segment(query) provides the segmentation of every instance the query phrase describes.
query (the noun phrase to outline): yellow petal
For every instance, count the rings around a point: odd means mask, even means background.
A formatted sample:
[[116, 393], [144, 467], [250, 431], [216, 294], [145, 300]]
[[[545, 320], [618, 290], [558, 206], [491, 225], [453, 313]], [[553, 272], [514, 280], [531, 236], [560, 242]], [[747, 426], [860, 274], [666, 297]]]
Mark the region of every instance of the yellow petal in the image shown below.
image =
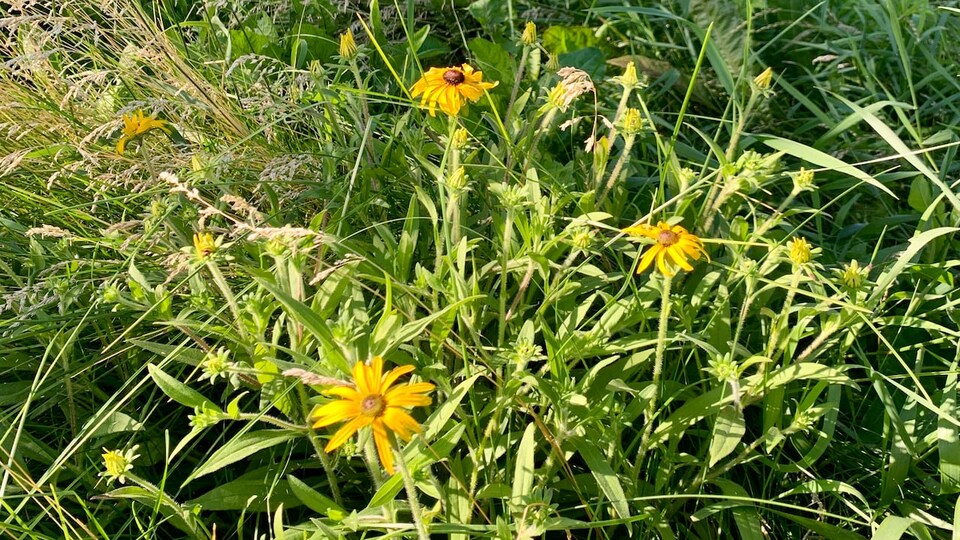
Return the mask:
[[672, 260], [682, 268], [686, 271], [692, 271], [693, 267], [687, 262], [685, 257], [683, 256], [683, 252], [675, 247], [671, 248], [666, 250]]
[[643, 255], [640, 260], [637, 267], [636, 273], [639, 274], [645, 271], [650, 266], [654, 259], [657, 253], [661, 248], [659, 245], [655, 245], [648, 248]]
[[413, 365], [402, 365], [393, 369], [385, 375], [381, 383], [381, 388], [383, 391], [387, 391], [399, 377], [411, 372], [415, 369]]
[[389, 406], [405, 407], [424, 406], [428, 405], [433, 401], [430, 397], [422, 394], [432, 391], [435, 387], [430, 383], [416, 383], [408, 385], [399, 386], [388, 391], [383, 397]]
[[341, 446], [349, 438], [361, 428], [370, 423], [372, 418], [362, 415], [355, 418], [341, 427], [328, 442], [324, 450], [326, 452], [330, 452]]
[[394, 474], [392, 451], [384, 424], [379, 419], [373, 423], [373, 432], [375, 444], [382, 464], [389, 475]]
[[311, 416], [313, 423], [312, 427], [316, 429], [328, 426], [361, 415], [359, 402], [355, 401], [338, 400], [327, 404], [314, 412]]
[[393, 407], [388, 407], [383, 416], [382, 420], [386, 427], [395, 433], [399, 437], [405, 441], [409, 441], [412, 437], [413, 433], [418, 433], [421, 429], [420, 425], [406, 412], [401, 409]]

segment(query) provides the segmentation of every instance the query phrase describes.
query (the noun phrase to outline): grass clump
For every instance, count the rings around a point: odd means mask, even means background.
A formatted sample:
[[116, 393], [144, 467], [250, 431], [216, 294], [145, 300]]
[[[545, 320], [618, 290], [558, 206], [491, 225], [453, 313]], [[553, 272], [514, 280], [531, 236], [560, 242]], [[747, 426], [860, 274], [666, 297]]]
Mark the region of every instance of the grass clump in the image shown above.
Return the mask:
[[950, 6], [764, 3], [699, 1], [641, 8], [602, 3], [474, 2], [455, 8], [448, 4], [212, 3], [66, 0], [54, 8], [27, 2], [3, 9], [0, 125], [3, 129], [0, 283], [0, 531], [12, 538], [317, 538], [362, 537], [619, 538], [953, 538], [960, 469], [956, 399], [958, 338], [956, 154], [958, 11]]

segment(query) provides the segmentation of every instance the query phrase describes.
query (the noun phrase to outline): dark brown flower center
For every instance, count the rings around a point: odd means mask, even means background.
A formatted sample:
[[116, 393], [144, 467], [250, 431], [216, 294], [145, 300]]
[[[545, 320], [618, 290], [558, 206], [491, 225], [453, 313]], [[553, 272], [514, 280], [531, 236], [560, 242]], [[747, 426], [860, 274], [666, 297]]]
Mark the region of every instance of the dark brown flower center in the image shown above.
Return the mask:
[[379, 417], [385, 408], [385, 402], [382, 396], [378, 394], [372, 394], [367, 396], [362, 400], [360, 408], [363, 415], [371, 417]]
[[660, 245], [665, 247], [669, 247], [677, 243], [678, 239], [678, 235], [670, 230], [663, 230], [658, 233], [657, 237], [657, 241]]
[[465, 76], [463, 72], [459, 70], [455, 69], [449, 69], [443, 74], [443, 78], [446, 83], [456, 86], [464, 82]]

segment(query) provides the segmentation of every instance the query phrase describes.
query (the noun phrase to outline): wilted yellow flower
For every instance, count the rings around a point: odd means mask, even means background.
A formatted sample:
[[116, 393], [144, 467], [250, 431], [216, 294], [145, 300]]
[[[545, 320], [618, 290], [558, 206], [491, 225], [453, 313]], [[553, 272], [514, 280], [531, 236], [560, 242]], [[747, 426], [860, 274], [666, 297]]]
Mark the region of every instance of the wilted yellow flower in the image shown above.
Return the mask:
[[537, 29], [535, 23], [531, 22], [527, 22], [521, 36], [521, 42], [525, 45], [534, 45], [537, 40]]
[[142, 110], [137, 110], [135, 114], [130, 115], [124, 114], [122, 118], [124, 125], [122, 134], [116, 145], [116, 152], [120, 155], [124, 155], [125, 146], [128, 142], [144, 134], [153, 129], [159, 129], [169, 135], [170, 131], [166, 126], [167, 122], [163, 120], [159, 120], [152, 117], [145, 117]]
[[125, 474], [133, 468], [132, 462], [140, 456], [136, 452], [140, 445], [135, 445], [129, 450], [122, 452], [118, 450], [108, 450], [103, 447], [104, 453], [102, 455], [104, 462], [105, 470], [98, 475], [102, 477], [107, 477], [108, 482], [118, 481], [122, 484], [126, 482]]
[[399, 377], [414, 370], [412, 365], [399, 366], [384, 375], [382, 357], [376, 355], [369, 366], [362, 362], [357, 362], [353, 369], [353, 380], [356, 387], [338, 386], [327, 389], [324, 393], [341, 398], [323, 406], [311, 414], [312, 428], [320, 428], [348, 420], [331, 438], [325, 448], [325, 452], [330, 452], [341, 446], [349, 438], [363, 427], [371, 426], [379, 457], [388, 474], [394, 474], [393, 459], [387, 429], [405, 441], [409, 441], [413, 434], [420, 431], [420, 425], [403, 409], [411, 407], [428, 405], [433, 401], [426, 395], [436, 387], [431, 383], [421, 382], [390, 388]]
[[797, 238], [789, 242], [788, 241], [789, 256], [790, 260], [796, 265], [801, 266], [809, 262], [812, 258], [811, 247], [805, 238]]
[[435, 117], [437, 104], [445, 114], [456, 116], [468, 100], [474, 102], [480, 99], [484, 90], [491, 89], [497, 86], [498, 82], [482, 82], [482, 71], [475, 71], [469, 64], [463, 64], [459, 67], [431, 68], [411, 87], [412, 97], [421, 96], [421, 106], [429, 106], [429, 114]]
[[193, 236], [193, 241], [197, 258], [203, 260], [207, 258], [215, 252], [217, 248], [216, 243], [211, 233], [207, 232], [202, 233], [195, 233]]
[[687, 272], [694, 270], [692, 266], [688, 261], [688, 257], [698, 260], [702, 254], [709, 262], [709, 257], [706, 253], [700, 238], [678, 225], [673, 226], [661, 221], [656, 227], [645, 224], [625, 228], [622, 232], [631, 237], [645, 238], [655, 241], [646, 250], [638, 263], [636, 273], [642, 273], [656, 260], [658, 270], [664, 275], [669, 277], [675, 274], [670, 268], [674, 263]]
[[857, 260], [852, 260], [849, 264], [845, 265], [842, 271], [841, 280], [844, 285], [852, 289], [859, 289], [864, 279], [865, 269], [860, 267]]
[[346, 32], [340, 34], [339, 49], [339, 53], [340, 57], [347, 60], [351, 60], [356, 57], [358, 50], [352, 30], [348, 28]]
[[547, 70], [551, 71], [555, 71], [559, 70], [559, 63], [558, 54], [548, 53], [548, 57], [546, 65]]
[[762, 72], [753, 79], [753, 82], [759, 90], [764, 91], [768, 90], [770, 88], [772, 80], [773, 72], [772, 68], [768, 67]]
[[641, 132], [643, 128], [643, 120], [641, 112], [635, 108], [627, 108], [622, 115], [620, 122], [620, 126], [625, 135], [635, 135]]

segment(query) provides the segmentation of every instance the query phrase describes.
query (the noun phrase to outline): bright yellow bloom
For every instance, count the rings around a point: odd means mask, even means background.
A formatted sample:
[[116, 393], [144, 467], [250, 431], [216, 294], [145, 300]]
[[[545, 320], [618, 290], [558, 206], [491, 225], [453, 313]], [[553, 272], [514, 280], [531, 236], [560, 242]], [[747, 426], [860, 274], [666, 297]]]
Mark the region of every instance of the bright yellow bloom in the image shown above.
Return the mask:
[[789, 257], [794, 264], [801, 266], [807, 263], [812, 259], [811, 246], [804, 238], [796, 238], [788, 243]]
[[216, 243], [211, 233], [207, 232], [203, 233], [195, 233], [193, 236], [193, 241], [197, 258], [197, 259], [202, 260], [206, 259], [216, 251], [217, 247]]
[[687, 272], [694, 270], [692, 266], [688, 261], [688, 257], [698, 260], [702, 254], [709, 262], [709, 257], [705, 251], [701, 239], [681, 226], [677, 225], [673, 226], [661, 221], [656, 227], [645, 224], [624, 228], [622, 232], [632, 237], [646, 238], [656, 242], [648, 247], [638, 263], [636, 273], [642, 273], [656, 260], [658, 270], [664, 275], [670, 277], [674, 275], [669, 263], [674, 263]]
[[170, 131], [166, 126], [167, 122], [163, 120], [159, 120], [152, 117], [145, 117], [142, 110], [138, 110], [133, 115], [122, 115], [124, 125], [122, 134], [116, 146], [116, 153], [123, 156], [126, 143], [143, 134], [153, 129], [159, 129], [169, 135]]
[[483, 95], [483, 91], [497, 86], [498, 82], [482, 82], [482, 71], [475, 71], [469, 64], [464, 64], [460, 67], [431, 68], [411, 87], [412, 97], [421, 96], [421, 106], [429, 106], [429, 114], [435, 117], [437, 104], [445, 114], [456, 116], [468, 100], [475, 102]]
[[339, 54], [341, 58], [348, 60], [354, 59], [357, 54], [358, 50], [352, 30], [348, 28], [347, 31], [340, 35], [339, 48]]
[[620, 120], [620, 126], [625, 135], [635, 135], [641, 132], [644, 124], [641, 112], [635, 108], [627, 108], [624, 112]]
[[405, 411], [404, 407], [427, 406], [433, 401], [426, 395], [436, 387], [428, 382], [411, 383], [391, 388], [399, 377], [414, 370], [412, 365], [398, 366], [384, 375], [382, 357], [376, 355], [368, 366], [362, 361], [356, 363], [353, 369], [353, 378], [356, 388], [339, 386], [328, 389], [324, 393], [342, 398], [325, 405], [311, 414], [312, 428], [320, 428], [348, 420], [331, 438], [325, 448], [326, 453], [336, 449], [361, 428], [371, 425], [376, 446], [381, 461], [388, 474], [394, 474], [393, 457], [388, 436], [388, 429], [405, 441], [409, 441], [414, 433], [420, 431], [420, 425]]

